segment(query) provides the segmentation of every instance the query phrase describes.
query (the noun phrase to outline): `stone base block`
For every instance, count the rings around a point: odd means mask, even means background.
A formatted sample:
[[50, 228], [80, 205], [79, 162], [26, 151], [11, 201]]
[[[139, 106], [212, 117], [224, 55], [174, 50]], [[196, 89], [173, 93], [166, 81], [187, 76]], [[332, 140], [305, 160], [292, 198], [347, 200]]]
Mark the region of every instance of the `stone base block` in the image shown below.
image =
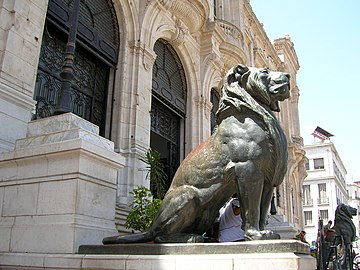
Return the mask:
[[282, 240], [283, 239], [294, 239], [294, 238], [297, 233], [297, 229], [295, 225], [288, 222], [287, 217], [283, 215], [271, 215], [267, 221], [268, 221], [268, 223], [266, 227], [267, 230], [270, 230], [280, 235]]
[[[28, 269], [87, 269], [108, 270], [112, 269], [123, 270], [196, 270], [202, 269], [225, 270], [256, 269], [277, 270], [312, 270], [316, 269], [316, 260], [308, 254], [302, 253], [304, 249], [303, 243], [297, 241], [293, 242], [277, 240], [279, 242], [268, 242], [262, 241], [247, 243], [196, 244], [145, 244], [148, 250], [165, 251], [162, 255], [130, 254], [77, 254], [71, 255], [57, 254], [47, 255], [43, 254], [7, 253], [0, 253], [0, 269], [8, 270], [13, 269], [23, 270]], [[257, 245], [258, 247], [258, 252], [253, 252]], [[300, 250], [300, 253], [293, 251]], [[143, 247], [140, 251], [145, 251]]]
[[115, 223], [116, 184], [118, 171], [124, 164], [123, 159], [113, 151], [113, 143], [98, 135], [98, 127], [70, 113], [30, 122], [28, 125], [26, 138], [17, 140], [15, 150], [11, 152], [0, 154], [0, 252], [49, 253], [76, 253], [80, 244], [100, 244], [103, 238], [117, 233]]

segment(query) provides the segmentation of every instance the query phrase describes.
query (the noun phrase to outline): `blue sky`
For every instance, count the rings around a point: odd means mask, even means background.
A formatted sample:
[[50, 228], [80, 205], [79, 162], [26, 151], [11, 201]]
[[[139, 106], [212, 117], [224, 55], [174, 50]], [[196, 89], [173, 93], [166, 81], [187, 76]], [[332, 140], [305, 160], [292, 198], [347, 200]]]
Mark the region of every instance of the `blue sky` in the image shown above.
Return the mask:
[[300, 92], [299, 108], [301, 132], [305, 145], [313, 142], [312, 132], [318, 125], [335, 136], [331, 138], [347, 170], [347, 180], [360, 181], [360, 126], [359, 122], [360, 100], [360, 0], [352, 0], [338, 1], [332, 0], [251, 0], [250, 2], [259, 21], [264, 24], [265, 31], [271, 41], [289, 34], [294, 45], [300, 65], [297, 77], [297, 82]]

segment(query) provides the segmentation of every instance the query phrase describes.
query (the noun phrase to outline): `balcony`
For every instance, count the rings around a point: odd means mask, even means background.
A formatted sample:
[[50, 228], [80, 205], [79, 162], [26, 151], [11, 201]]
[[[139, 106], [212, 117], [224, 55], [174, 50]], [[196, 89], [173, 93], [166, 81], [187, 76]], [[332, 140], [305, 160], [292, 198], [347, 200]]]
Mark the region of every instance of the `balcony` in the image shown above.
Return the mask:
[[329, 197], [321, 197], [316, 201], [318, 201], [318, 205], [319, 205], [329, 204]]
[[309, 207], [313, 206], [313, 200], [311, 199], [303, 199], [303, 206], [306, 206], [304, 207], [309, 206], [311, 206]]

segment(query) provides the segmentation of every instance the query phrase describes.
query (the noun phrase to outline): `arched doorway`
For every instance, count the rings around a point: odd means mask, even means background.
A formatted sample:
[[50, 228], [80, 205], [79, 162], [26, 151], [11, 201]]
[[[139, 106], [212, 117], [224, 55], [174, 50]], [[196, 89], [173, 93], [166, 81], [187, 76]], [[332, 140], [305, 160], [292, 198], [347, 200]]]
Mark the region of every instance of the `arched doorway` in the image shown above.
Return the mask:
[[186, 114], [186, 93], [187, 95], [185, 74], [179, 58], [172, 46], [165, 40], [159, 39], [154, 46], [154, 50], [157, 56], [153, 68], [152, 93], [151, 116], [151, 131], [150, 148], [159, 152], [166, 169], [166, 173], [168, 177], [167, 182], [169, 188], [172, 179], [179, 165], [180, 161], [181, 137], [182, 127]]
[[[100, 134], [104, 136], [106, 112], [111, 110], [111, 104], [107, 104], [109, 75], [117, 63], [119, 43], [119, 30], [114, 8], [111, 0], [80, 0], [80, 10], [74, 64], [74, 80], [71, 87], [71, 108], [73, 113], [99, 126]], [[34, 98], [37, 102], [36, 109], [33, 119], [37, 119], [52, 116], [54, 111], [61, 87], [60, 74], [64, 60], [64, 54], [71, 22], [74, 0], [50, 0], [43, 35], [34, 95]]]

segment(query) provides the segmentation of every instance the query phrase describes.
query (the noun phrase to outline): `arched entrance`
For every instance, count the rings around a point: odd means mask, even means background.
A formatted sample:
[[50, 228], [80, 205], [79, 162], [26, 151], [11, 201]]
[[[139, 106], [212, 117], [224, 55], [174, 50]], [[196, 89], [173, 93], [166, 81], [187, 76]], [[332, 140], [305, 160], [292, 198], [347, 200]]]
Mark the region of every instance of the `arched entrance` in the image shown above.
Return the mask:
[[[111, 0], [80, 0], [80, 10], [74, 64], [74, 81], [71, 87], [71, 108], [73, 113], [99, 126], [100, 134], [104, 136], [106, 112], [110, 110], [111, 104], [107, 104], [109, 75], [117, 63], [119, 43], [119, 29], [113, 5]], [[50, 0], [44, 30], [34, 94], [34, 98], [37, 102], [36, 109], [33, 119], [43, 118], [53, 115], [61, 86], [60, 74], [64, 60], [64, 54], [73, 12], [74, 0]]]
[[169, 186], [178, 166], [180, 162], [181, 136], [182, 128], [186, 113], [186, 93], [187, 95], [185, 74], [179, 58], [170, 44], [164, 40], [160, 39], [154, 44], [154, 50], [157, 56], [153, 68], [152, 93], [151, 116], [151, 132], [150, 145], [151, 149], [158, 151], [161, 155], [162, 160], [165, 166], [168, 178], [167, 185]]

